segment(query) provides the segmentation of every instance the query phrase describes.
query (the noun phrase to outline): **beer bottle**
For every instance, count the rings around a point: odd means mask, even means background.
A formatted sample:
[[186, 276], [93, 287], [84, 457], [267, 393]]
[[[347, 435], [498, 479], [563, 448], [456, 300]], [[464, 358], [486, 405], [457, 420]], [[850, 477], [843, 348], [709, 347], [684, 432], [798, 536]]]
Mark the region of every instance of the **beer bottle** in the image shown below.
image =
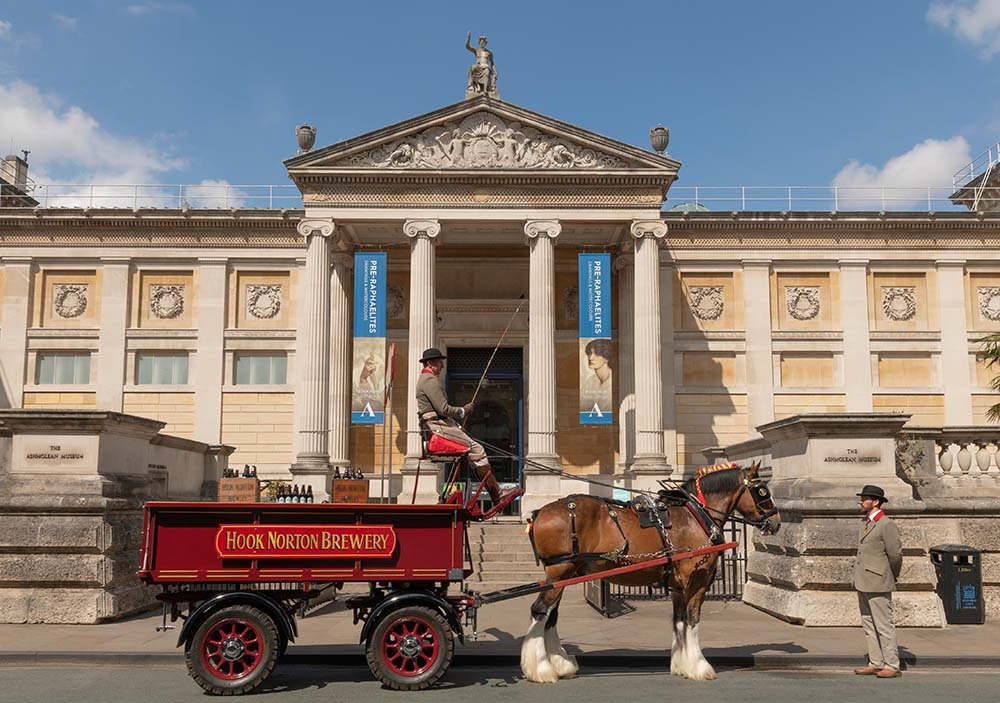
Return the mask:
[[293, 490], [293, 494], [292, 503], [301, 503], [301, 498], [298, 484], [295, 484]]
[[335, 470], [333, 478], [336, 480], [340, 480], [341, 479], [341, 475], [339, 467], [335, 467]]
[[360, 467], [359, 466], [356, 470], [356, 476], [357, 480], [363, 480], [364, 476]]
[[313, 489], [311, 485], [310, 485], [307, 490], [307, 498], [306, 502], [311, 504], [314, 503], [314, 498]]
[[256, 465], [253, 465], [251, 471], [251, 476], [252, 478], [256, 478], [258, 477]]

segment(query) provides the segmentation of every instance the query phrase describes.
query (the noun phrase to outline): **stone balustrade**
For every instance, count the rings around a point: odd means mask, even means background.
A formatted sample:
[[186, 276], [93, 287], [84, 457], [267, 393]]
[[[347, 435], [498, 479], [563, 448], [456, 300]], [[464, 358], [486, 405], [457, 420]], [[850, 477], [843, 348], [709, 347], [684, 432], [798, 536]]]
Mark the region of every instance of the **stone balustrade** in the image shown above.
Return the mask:
[[1000, 427], [988, 426], [961, 426], [957, 427], [927, 427], [909, 428], [901, 432], [897, 440], [896, 454], [900, 471], [907, 480], [912, 483], [918, 496], [946, 496], [975, 498], [1000, 496]]

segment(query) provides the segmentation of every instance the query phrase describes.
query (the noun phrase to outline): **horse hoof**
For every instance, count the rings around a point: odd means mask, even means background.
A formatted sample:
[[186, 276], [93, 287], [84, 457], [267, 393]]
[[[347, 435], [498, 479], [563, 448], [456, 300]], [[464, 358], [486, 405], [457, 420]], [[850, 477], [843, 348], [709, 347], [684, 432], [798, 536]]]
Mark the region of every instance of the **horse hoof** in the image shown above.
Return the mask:
[[695, 681], [702, 681], [715, 680], [717, 677], [715, 670], [707, 662], [697, 666], [693, 671], [688, 674], [688, 679]]
[[549, 661], [556, 674], [560, 678], [573, 678], [578, 671], [579, 667], [574, 657], [568, 656], [556, 655], [549, 657]]

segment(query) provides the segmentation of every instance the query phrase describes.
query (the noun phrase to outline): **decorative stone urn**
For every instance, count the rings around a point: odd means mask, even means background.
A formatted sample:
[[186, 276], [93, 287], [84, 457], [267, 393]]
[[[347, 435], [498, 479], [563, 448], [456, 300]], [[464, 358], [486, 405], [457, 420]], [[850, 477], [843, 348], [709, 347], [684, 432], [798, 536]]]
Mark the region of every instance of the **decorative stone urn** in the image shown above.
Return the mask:
[[656, 127], [650, 129], [650, 139], [652, 147], [658, 154], [663, 155], [669, 144], [669, 129], [658, 124]]
[[307, 124], [303, 124], [296, 127], [295, 131], [297, 143], [301, 153], [307, 152], [311, 149], [315, 142], [317, 132], [316, 127]]

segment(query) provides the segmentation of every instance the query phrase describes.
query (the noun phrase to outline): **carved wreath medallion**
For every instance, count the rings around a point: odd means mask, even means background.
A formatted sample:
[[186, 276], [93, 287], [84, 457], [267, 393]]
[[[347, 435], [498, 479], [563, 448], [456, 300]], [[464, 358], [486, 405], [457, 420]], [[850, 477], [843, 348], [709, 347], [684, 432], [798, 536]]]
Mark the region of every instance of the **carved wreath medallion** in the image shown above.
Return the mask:
[[84, 284], [55, 284], [53, 288], [53, 305], [55, 314], [62, 318], [75, 318], [80, 316], [86, 311], [88, 303], [88, 286]]
[[564, 309], [567, 320], [577, 320], [579, 316], [579, 291], [577, 287], [570, 287], [564, 290]]
[[915, 287], [882, 287], [882, 309], [887, 318], [894, 321], [907, 321], [912, 319], [916, 312]]
[[815, 286], [786, 286], [785, 291], [785, 300], [787, 313], [795, 319], [804, 321], [816, 318], [820, 310], [820, 288]]
[[693, 314], [698, 320], [716, 320], [720, 318], [724, 308], [724, 286], [691, 286], [689, 290], [689, 304]]
[[259, 319], [272, 319], [278, 315], [281, 307], [281, 285], [247, 285], [246, 308], [247, 315]]
[[398, 286], [392, 285], [387, 285], [386, 308], [388, 319], [400, 319], [404, 317], [405, 307], [405, 298], [403, 292]]
[[982, 317], [991, 321], [1000, 321], [1000, 287], [992, 286], [980, 286], [978, 289], [978, 300], [979, 310]]
[[591, 169], [624, 168], [629, 165], [618, 157], [580, 145], [562, 137], [542, 133], [538, 129], [513, 121], [508, 123], [495, 114], [479, 112], [466, 117], [461, 123], [448, 122], [384, 145], [355, 154], [346, 159], [347, 165], [358, 167], [421, 168], [470, 168], [513, 167], [539, 169]]
[[150, 296], [149, 300], [150, 312], [153, 317], [160, 319], [175, 319], [184, 312], [184, 285], [176, 284], [151, 284], [150, 289]]

